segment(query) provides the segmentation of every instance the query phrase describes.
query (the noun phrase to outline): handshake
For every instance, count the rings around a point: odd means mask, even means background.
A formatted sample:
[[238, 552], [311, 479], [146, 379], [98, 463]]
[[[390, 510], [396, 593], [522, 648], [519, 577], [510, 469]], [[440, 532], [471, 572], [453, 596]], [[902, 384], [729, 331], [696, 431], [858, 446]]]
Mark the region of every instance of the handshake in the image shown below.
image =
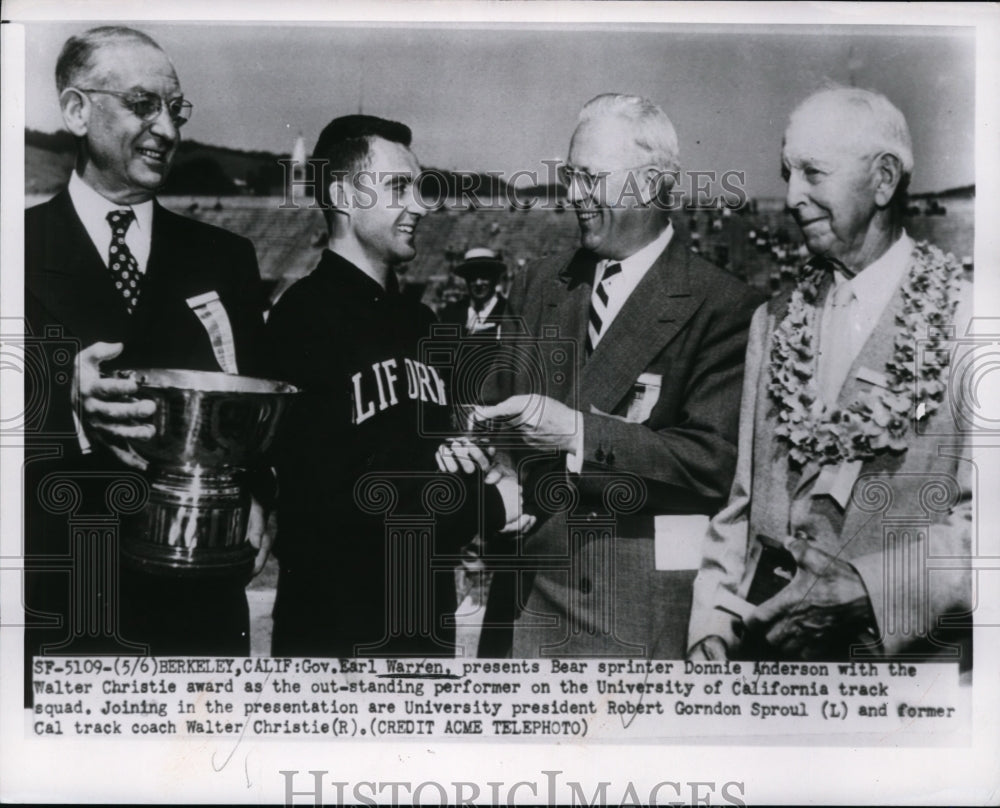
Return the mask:
[[468, 435], [448, 440], [438, 447], [435, 458], [439, 469], [445, 472], [470, 474], [480, 470], [487, 485], [496, 485], [504, 500], [509, 520], [500, 533], [528, 532], [534, 525], [537, 516], [523, 512], [523, 498], [516, 469], [508, 452], [499, 452], [490, 442], [490, 435], [499, 430], [515, 434], [528, 446], [539, 448], [555, 448], [561, 451], [574, 452], [579, 413], [554, 399], [537, 395], [516, 395], [496, 405], [471, 407], [468, 414]]

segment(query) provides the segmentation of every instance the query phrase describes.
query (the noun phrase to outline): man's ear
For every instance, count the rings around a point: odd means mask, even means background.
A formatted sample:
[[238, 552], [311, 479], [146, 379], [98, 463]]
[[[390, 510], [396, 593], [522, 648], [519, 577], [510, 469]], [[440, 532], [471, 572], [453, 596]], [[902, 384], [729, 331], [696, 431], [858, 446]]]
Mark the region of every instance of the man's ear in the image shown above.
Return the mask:
[[353, 188], [347, 181], [345, 177], [334, 176], [327, 189], [330, 206], [333, 211], [342, 214], [349, 215], [353, 200]]
[[677, 183], [679, 176], [679, 172], [675, 170], [668, 170], [656, 167], [650, 167], [647, 171], [648, 180], [651, 184], [652, 191], [651, 200], [656, 202], [659, 207], [667, 210], [672, 200], [672, 190]]
[[89, 96], [81, 91], [71, 87], [65, 89], [60, 96], [60, 105], [64, 124], [71, 134], [77, 137], [85, 137], [87, 133], [92, 106]]
[[880, 208], [888, 205], [894, 197], [897, 189], [902, 181], [903, 175], [902, 163], [896, 155], [889, 153], [882, 153], [876, 157], [873, 169], [875, 188], [875, 201]]

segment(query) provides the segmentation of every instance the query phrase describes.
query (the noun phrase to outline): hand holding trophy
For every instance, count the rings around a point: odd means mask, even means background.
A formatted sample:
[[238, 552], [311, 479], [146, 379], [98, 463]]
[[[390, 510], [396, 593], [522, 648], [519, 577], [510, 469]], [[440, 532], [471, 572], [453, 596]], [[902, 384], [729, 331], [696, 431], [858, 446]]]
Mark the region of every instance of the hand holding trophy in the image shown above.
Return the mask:
[[253, 505], [245, 477], [260, 461], [273, 439], [280, 418], [296, 388], [283, 382], [216, 372], [161, 369], [120, 370], [120, 375], [133, 379], [137, 386], [136, 399], [155, 402], [155, 412], [151, 419], [155, 434], [148, 440], [134, 440], [130, 447], [148, 463], [150, 494], [146, 507], [134, 516], [135, 528], [127, 531], [123, 555], [128, 561], [152, 572], [177, 575], [247, 575], [254, 567], [258, 549], [246, 538]]

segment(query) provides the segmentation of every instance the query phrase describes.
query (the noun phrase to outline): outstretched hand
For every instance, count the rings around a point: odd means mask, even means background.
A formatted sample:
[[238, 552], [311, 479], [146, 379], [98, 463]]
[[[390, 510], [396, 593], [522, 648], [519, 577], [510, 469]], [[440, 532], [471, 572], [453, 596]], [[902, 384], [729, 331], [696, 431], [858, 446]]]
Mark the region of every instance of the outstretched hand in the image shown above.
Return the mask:
[[500, 479], [502, 471], [495, 465], [496, 447], [476, 442], [466, 436], [449, 440], [439, 446], [435, 455], [435, 459], [439, 469], [446, 472], [472, 474], [478, 469], [484, 474], [484, 479], [487, 484], [494, 484]]
[[528, 445], [543, 448], [556, 448], [566, 452], [575, 449], [575, 438], [580, 425], [580, 413], [555, 399], [539, 395], [515, 395], [493, 406], [476, 406], [472, 412], [472, 417], [477, 423], [497, 425], [517, 431]]

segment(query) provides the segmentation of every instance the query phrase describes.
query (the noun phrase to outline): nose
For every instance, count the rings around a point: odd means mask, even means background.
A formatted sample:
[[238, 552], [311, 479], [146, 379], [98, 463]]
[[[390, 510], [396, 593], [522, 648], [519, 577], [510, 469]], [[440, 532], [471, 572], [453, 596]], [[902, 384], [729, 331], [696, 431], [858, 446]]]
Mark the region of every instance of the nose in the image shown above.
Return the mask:
[[172, 144], [178, 141], [180, 136], [179, 128], [174, 121], [170, 114], [167, 103], [163, 103], [158, 114], [150, 124], [150, 131], [168, 142]]
[[805, 204], [807, 195], [807, 184], [801, 171], [797, 170], [790, 170], [788, 178], [786, 192], [786, 207], [790, 210]]
[[420, 198], [419, 190], [416, 181], [407, 185], [402, 202], [405, 210], [408, 214], [418, 217], [423, 217], [427, 212], [427, 208]]
[[567, 186], [567, 200], [569, 204], [576, 206], [584, 205], [590, 198], [590, 194], [585, 193], [578, 178], [571, 178]]

